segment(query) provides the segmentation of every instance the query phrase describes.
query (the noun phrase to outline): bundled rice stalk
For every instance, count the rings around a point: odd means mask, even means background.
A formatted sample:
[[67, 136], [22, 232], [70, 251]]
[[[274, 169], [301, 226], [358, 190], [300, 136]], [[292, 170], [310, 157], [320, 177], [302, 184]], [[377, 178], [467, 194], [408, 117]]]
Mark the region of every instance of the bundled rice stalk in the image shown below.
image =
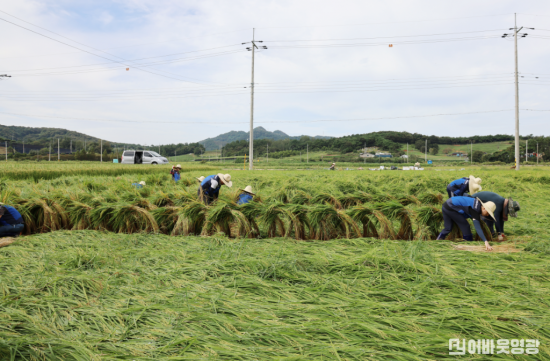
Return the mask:
[[[239, 206], [239, 211], [243, 214], [247, 221], [249, 225], [250, 229], [249, 237], [256, 237], [260, 235], [260, 231], [257, 220], [259, 220], [261, 216], [263, 207], [260, 203], [256, 201], [256, 195], [253, 202], [246, 203]], [[237, 230], [239, 236], [245, 236], [241, 230]]]
[[238, 229], [240, 234], [248, 235], [251, 229], [246, 217], [238, 210], [235, 203], [229, 203], [221, 201], [218, 201], [215, 206], [208, 208], [205, 225], [202, 232], [203, 235], [212, 235], [214, 228], [217, 232], [221, 232], [225, 234], [230, 238], [232, 234], [231, 231], [232, 227]]
[[418, 198], [422, 204], [428, 204], [439, 205], [443, 203], [443, 196], [441, 193], [437, 192], [426, 192], [419, 196]]
[[72, 201], [70, 205], [67, 208], [70, 219], [72, 225], [72, 229], [77, 230], [83, 230], [91, 228], [90, 214], [92, 207], [86, 204], [76, 201]]
[[416, 196], [412, 195], [403, 195], [398, 197], [397, 196], [397, 201], [403, 205], [403, 206], [412, 205], [410, 204], [419, 206], [422, 204], [421, 202]]
[[436, 239], [440, 232], [442, 228], [443, 220], [443, 215], [441, 209], [437, 207], [431, 206], [424, 206], [417, 209], [416, 212], [415, 223], [416, 221], [417, 228], [414, 239]]
[[119, 233], [155, 233], [159, 231], [159, 227], [154, 218], [148, 210], [133, 204], [120, 204], [112, 207], [109, 214], [110, 218], [107, 223], [108, 227], [114, 232]]
[[259, 219], [262, 225], [264, 225], [267, 229], [267, 237], [272, 238], [277, 237], [277, 234], [282, 237], [286, 234], [285, 229], [285, 225], [283, 219], [286, 214], [283, 208], [284, 204], [280, 202], [273, 202], [261, 206], [260, 215]]
[[307, 193], [301, 190], [297, 190], [294, 194], [290, 200], [290, 203], [293, 204], [302, 205], [306, 205], [310, 204], [311, 198], [311, 196]]
[[284, 210], [289, 221], [289, 226], [285, 235], [287, 237], [289, 237], [293, 231], [295, 240], [303, 240], [307, 239], [306, 227], [311, 230], [311, 226], [308, 217], [308, 208], [302, 205], [298, 204], [292, 204], [284, 207]]
[[[480, 220], [481, 227], [487, 241], [491, 242], [493, 241], [493, 237], [491, 232], [489, 228], [485, 222], [481, 221]], [[476, 233], [475, 238], [473, 238], [477, 241], [482, 241], [481, 237]]]
[[181, 211], [181, 207], [160, 207], [151, 211], [151, 213], [159, 227], [160, 232], [167, 234], [171, 234], [178, 220], [179, 216], [179, 212]]
[[395, 237], [396, 239], [407, 240], [412, 240], [414, 235], [412, 228], [412, 222], [411, 217], [414, 217], [412, 211], [404, 206], [400, 203], [396, 201], [380, 203], [374, 207], [380, 211], [390, 220], [396, 220], [400, 222], [400, 228], [398, 232]]
[[363, 229], [362, 236], [365, 237], [379, 238], [379, 235], [376, 226], [377, 219], [374, 213], [376, 212], [381, 213], [369, 207], [364, 205], [359, 205], [361, 206], [356, 206], [348, 210], [348, 214], [356, 221], [362, 223]]
[[152, 202], [155, 206], [160, 207], [173, 207], [174, 205], [174, 199], [176, 199], [175, 194], [171, 193], [166, 193], [161, 191], [160, 193], [155, 196], [152, 200]]
[[42, 233], [64, 229], [69, 229], [70, 222], [64, 208], [56, 202], [40, 196], [33, 198], [26, 200], [22, 200], [19, 204], [14, 206], [21, 214], [24, 220], [25, 226], [25, 234], [38, 233]]
[[309, 220], [313, 234], [313, 239], [320, 240], [326, 240], [343, 237], [348, 238], [356, 237], [361, 235], [361, 230], [351, 217], [344, 211], [327, 204], [323, 205], [317, 205], [309, 208]]
[[197, 235], [202, 233], [202, 231], [206, 217], [207, 207], [203, 203], [195, 200], [188, 203], [183, 206], [178, 213], [178, 218], [176, 223], [172, 231], [171, 235], [175, 236], [178, 235], [188, 235], [193, 234]]
[[342, 205], [339, 200], [335, 197], [328, 193], [319, 193], [311, 199], [311, 204], [323, 204], [325, 203], [331, 205], [336, 208], [339, 209], [343, 209]]

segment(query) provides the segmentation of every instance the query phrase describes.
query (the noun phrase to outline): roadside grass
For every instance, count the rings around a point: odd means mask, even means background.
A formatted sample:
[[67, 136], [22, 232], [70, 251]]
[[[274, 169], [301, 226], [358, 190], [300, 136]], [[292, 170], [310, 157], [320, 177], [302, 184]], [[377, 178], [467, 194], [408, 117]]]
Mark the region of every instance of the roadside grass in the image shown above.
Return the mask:
[[[412, 242], [365, 239], [302, 242], [289, 239], [230, 239], [223, 237], [175, 237], [147, 234], [124, 235], [89, 231], [64, 231], [25, 237], [8, 247], [0, 248], [0, 360], [173, 360], [196, 359], [247, 360], [289, 359], [296, 360], [327, 359], [352, 360], [429, 360], [456, 359], [448, 354], [449, 338], [481, 339], [539, 339], [541, 344], [536, 359], [550, 358], [550, 276], [546, 253], [534, 252], [480, 254], [453, 250], [451, 242]], [[514, 355], [505, 357], [530, 361], [534, 356]], [[468, 359], [487, 359], [484, 355], [467, 355]]]

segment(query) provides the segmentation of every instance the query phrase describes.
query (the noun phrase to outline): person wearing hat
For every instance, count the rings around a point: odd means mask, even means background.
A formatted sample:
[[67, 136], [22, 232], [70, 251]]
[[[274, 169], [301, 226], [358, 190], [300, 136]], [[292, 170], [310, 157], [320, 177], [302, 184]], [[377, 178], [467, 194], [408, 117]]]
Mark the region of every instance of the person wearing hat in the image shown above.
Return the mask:
[[206, 178], [203, 176], [196, 178], [199, 183], [199, 184], [203, 182], [202, 181]]
[[23, 219], [21, 215], [14, 207], [4, 204], [0, 204], [0, 237], [16, 237], [20, 235], [24, 228], [24, 223]]
[[243, 192], [239, 195], [237, 202], [238, 205], [240, 205], [248, 203], [252, 201], [254, 196], [255, 196], [255, 193], [253, 193], [252, 187], [249, 185], [242, 189]]
[[447, 200], [442, 207], [442, 212], [444, 220], [444, 228], [440, 233], [436, 240], [444, 240], [448, 234], [452, 231], [453, 224], [457, 224], [463, 235], [463, 239], [467, 241], [473, 241], [473, 236], [467, 219], [471, 218], [478, 235], [485, 243], [485, 247], [488, 252], [494, 250], [489, 244], [483, 232], [480, 221], [482, 216], [494, 218], [494, 212], [497, 206], [492, 202], [488, 202], [484, 203], [477, 198], [459, 196], [455, 196]]
[[332, 163], [331, 168], [330, 166], [329, 170], [335, 170], [335, 167], [336, 163]]
[[172, 167], [172, 169], [170, 172], [170, 173], [172, 176], [172, 180], [174, 180], [176, 182], [180, 180], [181, 178], [181, 173], [180, 175], [181, 169], [181, 165], [179, 164], [177, 165]]
[[132, 183], [132, 187], [133, 186], [138, 189], [139, 189], [143, 188], [146, 184], [146, 182], [144, 181], [142, 181], [138, 183]]
[[231, 175], [227, 174], [220, 174], [207, 176], [201, 183], [198, 192], [199, 199], [201, 199], [204, 203], [208, 205], [218, 198], [221, 186], [225, 185], [230, 188], [232, 187]]
[[488, 226], [492, 234], [495, 234], [495, 228], [498, 235], [498, 241], [506, 241], [506, 236], [503, 229], [505, 221], [508, 221], [508, 217], [517, 217], [517, 213], [520, 209], [519, 203], [511, 198], [505, 198], [496, 193], [484, 191], [473, 194], [471, 197], [478, 198], [483, 202], [492, 202], [497, 206], [494, 212], [495, 220], [488, 217], [482, 217], [482, 219]]
[[481, 178], [476, 178], [471, 175], [469, 177], [465, 177], [457, 179], [450, 183], [447, 187], [447, 191], [449, 198], [457, 196], [462, 196], [466, 193], [473, 194], [482, 190], [482, 188], [480, 185], [482, 181]]

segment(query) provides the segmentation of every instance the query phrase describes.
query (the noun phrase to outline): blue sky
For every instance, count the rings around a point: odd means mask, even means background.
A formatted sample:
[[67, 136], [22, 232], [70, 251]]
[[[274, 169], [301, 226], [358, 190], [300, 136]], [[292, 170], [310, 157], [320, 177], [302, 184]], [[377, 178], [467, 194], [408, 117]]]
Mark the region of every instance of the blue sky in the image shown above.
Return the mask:
[[0, 50], [0, 74], [11, 74], [12, 78], [0, 81], [0, 124], [67, 128], [117, 142], [152, 144], [197, 141], [232, 130], [248, 130], [250, 114], [250, 83], [251, 55], [242, 43], [251, 40], [252, 28], [256, 28], [256, 38], [269, 48], [256, 54], [255, 125], [271, 130], [281, 130], [291, 135], [327, 135], [338, 136], [384, 130], [406, 131], [441, 135], [512, 134], [514, 130], [513, 41], [499, 37], [513, 26], [514, 13], [518, 13], [518, 25], [537, 28], [519, 41], [521, 83], [520, 87], [521, 109], [530, 109], [521, 112], [521, 134], [550, 134], [549, 112], [533, 110], [549, 110], [550, 71], [546, 70], [550, 54], [550, 3], [543, 1], [480, 1], [444, 2], [432, 0], [406, 1], [242, 1], [173, 1], [169, 0], [57, 1], [2, 1], [0, 17], [75, 47], [62, 44], [1, 20], [0, 31], [7, 35]]

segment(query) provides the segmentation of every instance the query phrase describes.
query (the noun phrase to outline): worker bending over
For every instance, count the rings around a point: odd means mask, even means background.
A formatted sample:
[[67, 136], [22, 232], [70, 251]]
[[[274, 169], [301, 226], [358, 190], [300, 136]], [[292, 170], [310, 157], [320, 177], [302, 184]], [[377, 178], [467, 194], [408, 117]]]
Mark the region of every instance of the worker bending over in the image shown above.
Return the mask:
[[222, 174], [220, 173], [216, 175], [207, 176], [201, 183], [199, 187], [198, 192], [199, 199], [208, 205], [218, 198], [221, 186], [225, 185], [230, 188], [232, 187], [231, 175], [227, 174]]
[[237, 202], [238, 205], [240, 205], [248, 203], [252, 201], [254, 196], [255, 196], [255, 193], [253, 193], [252, 187], [249, 185], [243, 189], [242, 192], [239, 196]]
[[15, 237], [19, 236], [24, 229], [24, 224], [23, 219], [20, 213], [13, 207], [8, 205], [0, 204], [0, 237]]
[[141, 181], [138, 183], [132, 183], [132, 186], [138, 189], [139, 189], [143, 188], [146, 184], [146, 182], [145, 181]]
[[442, 206], [442, 212], [444, 220], [444, 228], [439, 235], [437, 240], [444, 240], [448, 234], [452, 231], [453, 224], [457, 224], [463, 235], [463, 239], [467, 241], [473, 241], [473, 236], [467, 219], [470, 218], [473, 220], [474, 226], [478, 235], [485, 243], [485, 247], [487, 251], [493, 250], [486, 238], [483, 232], [480, 221], [481, 216], [494, 218], [495, 204], [492, 202], [483, 203], [479, 199], [470, 197], [457, 196], [448, 199]]
[[495, 226], [499, 241], [506, 241], [506, 236], [503, 229], [505, 221], [508, 221], [508, 216], [517, 218], [517, 213], [520, 209], [519, 203], [513, 200], [511, 197], [507, 199], [495, 193], [484, 191], [472, 194], [472, 197], [479, 198], [483, 203], [491, 202], [497, 206], [494, 212], [494, 220], [488, 217], [482, 217], [482, 219], [488, 226], [492, 234], [495, 234]]
[[332, 163], [331, 168], [330, 166], [329, 170], [335, 170], [335, 168], [336, 164], [334, 163]]
[[466, 193], [473, 194], [482, 190], [482, 188], [480, 185], [482, 181], [481, 178], [476, 178], [470, 174], [469, 178], [465, 177], [457, 179], [450, 183], [447, 187], [447, 191], [449, 198], [457, 196], [462, 196]]

